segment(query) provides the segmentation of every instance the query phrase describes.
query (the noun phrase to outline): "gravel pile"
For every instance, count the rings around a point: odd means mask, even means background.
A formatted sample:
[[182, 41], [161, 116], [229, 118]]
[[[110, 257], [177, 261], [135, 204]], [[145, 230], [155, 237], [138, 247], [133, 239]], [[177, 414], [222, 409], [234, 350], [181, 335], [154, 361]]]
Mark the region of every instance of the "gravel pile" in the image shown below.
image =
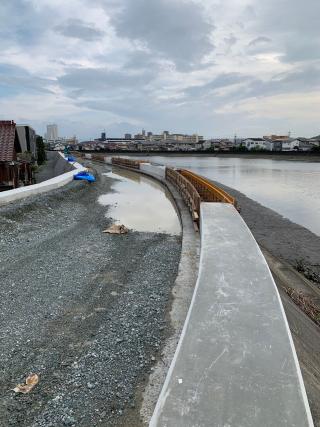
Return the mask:
[[[101, 233], [111, 222], [104, 217], [105, 209], [96, 202], [99, 195], [109, 191], [112, 179], [100, 176], [95, 186], [75, 181], [67, 187], [44, 196], [32, 198], [0, 209], [0, 272], [1, 276], [0, 299], [0, 334], [1, 338], [0, 361], [0, 426], [30, 426], [35, 427], [139, 425], [139, 393], [161, 351], [164, 340], [170, 332], [166, 318], [170, 303], [171, 288], [176, 277], [180, 254], [181, 237], [162, 234], [131, 232], [126, 235], [110, 235]], [[28, 395], [16, 394], [11, 390], [19, 383], [23, 383], [30, 373], [37, 373], [40, 378], [39, 384]]]

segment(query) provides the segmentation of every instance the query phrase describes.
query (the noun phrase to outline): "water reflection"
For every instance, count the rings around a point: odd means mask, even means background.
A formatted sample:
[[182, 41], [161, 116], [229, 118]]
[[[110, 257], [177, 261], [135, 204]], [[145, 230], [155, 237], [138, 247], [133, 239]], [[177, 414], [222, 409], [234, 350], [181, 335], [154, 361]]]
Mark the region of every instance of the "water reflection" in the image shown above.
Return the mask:
[[236, 189], [262, 204], [276, 211], [280, 214], [320, 235], [320, 163], [299, 161], [286, 161], [280, 160], [225, 157], [175, 156], [148, 156], [149, 161], [188, 169]]
[[114, 218], [116, 223], [123, 224], [127, 227], [137, 231], [154, 232], [178, 235], [181, 231], [179, 219], [170, 193], [155, 181], [133, 172], [118, 168], [113, 168], [111, 172], [103, 174], [115, 180], [112, 186], [113, 192], [100, 196], [98, 202], [105, 206], [109, 206], [106, 216]]

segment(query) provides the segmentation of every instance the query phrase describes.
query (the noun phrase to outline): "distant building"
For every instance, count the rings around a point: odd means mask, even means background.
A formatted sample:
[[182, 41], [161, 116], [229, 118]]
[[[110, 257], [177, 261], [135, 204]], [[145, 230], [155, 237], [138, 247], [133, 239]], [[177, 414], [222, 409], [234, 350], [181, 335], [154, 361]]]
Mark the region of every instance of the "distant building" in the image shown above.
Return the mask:
[[283, 143], [286, 141], [280, 140], [274, 140], [273, 143], [273, 151], [277, 151], [278, 152], [282, 151], [282, 149]]
[[64, 149], [66, 147], [73, 147], [77, 145], [78, 144], [78, 140], [75, 136], [67, 138], [65, 137], [60, 137], [56, 140], [52, 140], [46, 139], [45, 142], [49, 150], [55, 150], [60, 151]]
[[273, 149], [273, 142], [270, 141], [262, 138], [247, 138], [242, 141], [242, 145], [243, 145], [249, 150], [262, 149], [270, 151], [274, 150]]
[[35, 130], [31, 127], [27, 125], [16, 125], [16, 130], [18, 134], [19, 139], [22, 153], [26, 153], [27, 152], [31, 153], [32, 156], [35, 160], [37, 156], [36, 138], [36, 134]]
[[273, 141], [275, 141], [287, 140], [291, 137], [288, 135], [274, 135], [276, 134], [272, 135], [263, 136], [263, 139]]
[[138, 134], [134, 135], [134, 139], [139, 140], [144, 139], [146, 138], [145, 133], [145, 132], [143, 129], [141, 134]]
[[48, 125], [47, 126], [46, 139], [48, 140], [52, 140], [54, 141], [58, 139], [58, 126], [55, 124], [50, 124]]
[[[198, 142], [203, 140], [203, 136], [200, 136], [196, 134], [191, 135], [181, 134], [170, 134], [169, 131], [163, 131], [163, 133], [161, 134], [153, 134], [152, 132], [148, 132], [146, 137], [145, 137], [148, 141], [153, 142], [158, 142], [162, 141], [169, 142], [176, 141], [174, 142], [189, 143], [198, 143]], [[141, 135], [136, 135], [136, 137], [137, 137]], [[139, 139], [141, 138], [137, 138], [135, 139]], [[141, 136], [144, 137], [142, 134]]]
[[125, 140], [131, 140], [132, 139], [132, 135], [130, 133], [126, 133], [124, 137]]
[[282, 151], [311, 151], [314, 146], [310, 140], [301, 137], [301, 138], [290, 139], [282, 142]]
[[310, 143], [311, 143], [316, 147], [320, 147], [320, 135], [318, 136], [317, 136], [310, 138], [310, 141], [309, 139]]
[[210, 149], [216, 151], [231, 151], [234, 147], [235, 146], [234, 142], [229, 139], [224, 138], [220, 138], [218, 139], [210, 139], [202, 142], [202, 145], [203, 149]]
[[203, 140], [203, 136], [199, 136], [198, 134], [189, 135], [181, 134], [169, 134], [171, 135], [167, 136], [167, 139], [173, 139], [173, 140], [185, 143], [197, 143], [202, 140]]

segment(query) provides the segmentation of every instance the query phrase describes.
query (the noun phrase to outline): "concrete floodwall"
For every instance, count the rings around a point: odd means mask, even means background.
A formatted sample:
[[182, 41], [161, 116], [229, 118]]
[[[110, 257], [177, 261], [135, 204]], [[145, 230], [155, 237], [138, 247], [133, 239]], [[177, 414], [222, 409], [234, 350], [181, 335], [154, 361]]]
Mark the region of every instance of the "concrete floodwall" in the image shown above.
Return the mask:
[[155, 175], [160, 178], [163, 179], [165, 179], [166, 173], [166, 167], [162, 165], [154, 165], [150, 163], [140, 163], [140, 170], [143, 172], [149, 173]]
[[279, 294], [267, 264], [254, 238], [235, 208], [231, 204], [217, 203], [201, 203], [201, 253], [199, 274], [192, 301], [176, 352], [149, 426], [174, 427], [208, 426], [223, 427], [285, 427], [311, 427], [313, 423], [296, 353]]
[[[34, 195], [44, 193], [61, 187], [71, 182], [76, 172], [79, 172], [86, 169], [80, 163], [75, 162], [71, 164], [75, 170], [68, 172], [51, 179], [42, 182], [38, 184], [22, 187], [6, 191], [0, 193], [0, 205], [2, 205]], [[64, 158], [63, 154], [61, 152], [60, 155]]]

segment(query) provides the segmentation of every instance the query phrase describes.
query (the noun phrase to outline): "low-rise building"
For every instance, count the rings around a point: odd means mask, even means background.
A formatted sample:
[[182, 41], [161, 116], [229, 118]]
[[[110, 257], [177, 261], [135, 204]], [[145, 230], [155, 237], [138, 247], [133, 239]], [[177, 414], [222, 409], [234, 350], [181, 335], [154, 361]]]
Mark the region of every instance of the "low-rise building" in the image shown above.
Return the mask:
[[309, 139], [310, 143], [313, 144], [313, 147], [320, 147], [320, 135], [318, 136], [316, 136]]
[[289, 139], [291, 137], [288, 135], [279, 135], [273, 134], [271, 135], [263, 136], [263, 139], [273, 141], [285, 141]]
[[22, 185], [27, 185], [32, 184], [33, 175], [32, 168], [31, 159], [26, 159], [24, 155], [24, 140], [22, 146], [20, 142], [18, 132], [14, 121], [0, 121], [0, 191], [18, 187]]
[[311, 151], [314, 145], [307, 138], [303, 138], [302, 137], [293, 139], [291, 139], [282, 142], [282, 151]]
[[273, 142], [262, 138], [247, 138], [242, 141], [242, 145], [244, 145], [249, 151], [254, 150], [265, 150], [272, 151], [273, 149]]

